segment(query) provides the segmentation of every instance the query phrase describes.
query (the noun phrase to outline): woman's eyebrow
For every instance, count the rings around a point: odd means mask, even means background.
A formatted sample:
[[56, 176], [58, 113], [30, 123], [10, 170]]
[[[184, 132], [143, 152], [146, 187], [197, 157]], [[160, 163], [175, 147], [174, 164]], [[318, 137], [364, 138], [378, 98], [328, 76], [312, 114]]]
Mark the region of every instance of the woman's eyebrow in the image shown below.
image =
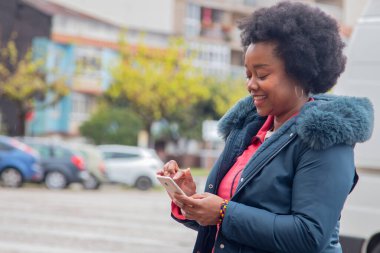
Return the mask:
[[[253, 64], [253, 66], [252, 64], [253, 68], [257, 69], [258, 68], [262, 68], [270, 66], [269, 64]], [[247, 69], [247, 64], [245, 64], [244, 65]]]
[[260, 68], [264, 68], [269, 66], [269, 64], [255, 64], [254, 63], [253, 68], [257, 69]]

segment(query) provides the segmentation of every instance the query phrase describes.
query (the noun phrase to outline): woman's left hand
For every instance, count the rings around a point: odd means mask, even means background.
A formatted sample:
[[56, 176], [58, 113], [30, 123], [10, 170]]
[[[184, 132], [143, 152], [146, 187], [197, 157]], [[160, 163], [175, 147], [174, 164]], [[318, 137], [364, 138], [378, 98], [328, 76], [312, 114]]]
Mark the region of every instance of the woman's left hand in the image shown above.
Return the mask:
[[186, 195], [175, 194], [173, 200], [176, 205], [180, 207], [186, 219], [194, 220], [198, 222], [201, 226], [211, 225], [215, 225], [219, 222], [220, 212], [220, 207], [223, 201], [223, 199], [216, 195], [209, 193], [205, 193], [201, 194], [195, 194], [190, 197], [184, 196]]

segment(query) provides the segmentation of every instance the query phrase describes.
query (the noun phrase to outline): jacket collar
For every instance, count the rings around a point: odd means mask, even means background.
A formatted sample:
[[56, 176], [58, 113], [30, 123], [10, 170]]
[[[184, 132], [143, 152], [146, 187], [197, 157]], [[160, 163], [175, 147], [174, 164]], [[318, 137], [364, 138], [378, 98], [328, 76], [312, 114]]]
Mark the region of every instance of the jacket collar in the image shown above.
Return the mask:
[[[373, 107], [370, 101], [366, 98], [339, 96], [327, 94], [313, 96], [314, 100], [305, 104], [296, 118], [295, 123], [296, 132], [302, 141], [311, 148], [317, 150], [326, 149], [336, 144], [341, 144], [354, 145], [358, 142], [363, 142], [369, 139], [372, 133], [374, 121], [373, 111]], [[218, 127], [219, 132], [225, 140], [230, 132], [240, 126], [249, 115], [256, 114], [256, 110], [251, 96], [247, 96], [241, 100], [224, 115], [219, 122]]]

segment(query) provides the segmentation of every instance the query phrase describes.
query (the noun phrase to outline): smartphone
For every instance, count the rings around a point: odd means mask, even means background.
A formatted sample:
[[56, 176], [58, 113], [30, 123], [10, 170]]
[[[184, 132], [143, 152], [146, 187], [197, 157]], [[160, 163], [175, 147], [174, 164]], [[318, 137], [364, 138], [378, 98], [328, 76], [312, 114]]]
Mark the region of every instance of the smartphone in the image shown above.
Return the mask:
[[176, 183], [171, 177], [165, 176], [161, 176], [157, 175], [157, 178], [159, 181], [165, 188], [169, 194], [170, 195], [172, 196], [175, 193], [186, 195], [183, 191]]

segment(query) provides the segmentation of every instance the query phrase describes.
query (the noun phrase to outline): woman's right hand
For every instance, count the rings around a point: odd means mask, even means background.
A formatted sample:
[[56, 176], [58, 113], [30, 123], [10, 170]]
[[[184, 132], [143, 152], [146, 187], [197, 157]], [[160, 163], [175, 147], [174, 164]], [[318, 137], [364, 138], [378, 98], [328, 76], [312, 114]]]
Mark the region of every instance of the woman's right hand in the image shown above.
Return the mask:
[[157, 172], [158, 175], [164, 176], [168, 176], [172, 178], [185, 193], [187, 196], [191, 196], [196, 193], [196, 185], [191, 174], [190, 168], [184, 169], [185, 170], [180, 169], [176, 161], [172, 160], [171, 160], [164, 165], [163, 169]]

